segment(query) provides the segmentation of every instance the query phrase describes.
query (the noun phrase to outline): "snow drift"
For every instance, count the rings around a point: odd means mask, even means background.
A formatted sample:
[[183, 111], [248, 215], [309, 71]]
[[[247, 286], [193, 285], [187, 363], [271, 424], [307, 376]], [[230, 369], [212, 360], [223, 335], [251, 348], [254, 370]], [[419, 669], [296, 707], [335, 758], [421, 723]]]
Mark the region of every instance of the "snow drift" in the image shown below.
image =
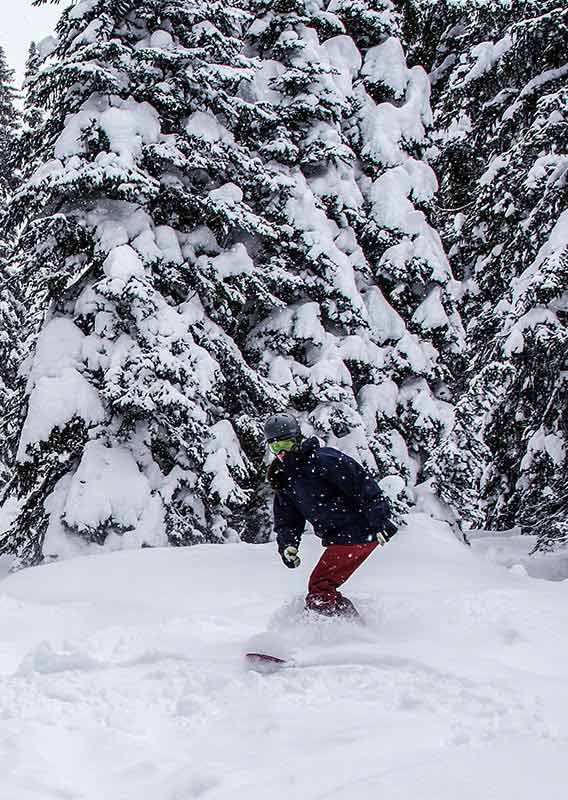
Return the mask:
[[[564, 757], [568, 737], [567, 620], [568, 582], [538, 581], [489, 561], [457, 542], [446, 526], [415, 514], [404, 529], [358, 571], [346, 588], [365, 616], [366, 626], [326, 620], [306, 622], [300, 609], [307, 574], [320, 552], [318, 541], [308, 535], [302, 545], [303, 566], [294, 572], [283, 569], [272, 545], [206, 545], [182, 549], [147, 549], [74, 559], [16, 573], [0, 583], [0, 620], [3, 636], [0, 658], [0, 761], [4, 797], [14, 800], [100, 800], [259, 800], [268, 796], [276, 800], [369, 800], [372, 796], [395, 800], [532, 799], [536, 794], [554, 800], [566, 797]], [[298, 667], [266, 676], [247, 671], [241, 656], [258, 635], [295, 658]]]

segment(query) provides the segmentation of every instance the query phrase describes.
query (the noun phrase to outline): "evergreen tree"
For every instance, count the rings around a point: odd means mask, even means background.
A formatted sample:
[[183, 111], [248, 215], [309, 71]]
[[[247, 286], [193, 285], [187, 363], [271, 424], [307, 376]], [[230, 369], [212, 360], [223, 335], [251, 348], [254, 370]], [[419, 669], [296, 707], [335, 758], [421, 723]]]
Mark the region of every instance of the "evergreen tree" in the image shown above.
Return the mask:
[[[40, 51], [35, 41], [32, 41], [29, 46], [25, 69], [24, 80], [24, 88], [29, 87], [32, 82], [36, 78], [41, 67], [41, 58]], [[24, 100], [26, 107], [30, 107], [31, 103], [31, 98], [27, 96], [24, 96]]]
[[[567, 422], [564, 414], [566, 318], [564, 297], [566, 282], [566, 154], [568, 142], [567, 89], [568, 10], [554, 2], [502, 3], [487, 14], [487, 3], [447, 3], [450, 23], [437, 48], [437, 61], [433, 66], [436, 117], [442, 132], [438, 139], [437, 170], [443, 175], [441, 199], [446, 212], [443, 226], [453, 260], [466, 285], [464, 312], [468, 325], [469, 358], [462, 399], [458, 402], [455, 428], [429, 464], [443, 494], [454, 500], [469, 523], [502, 529], [517, 525], [538, 532], [541, 548], [567, 539], [563, 516]], [[427, 17], [426, 4], [416, 3]]]
[[[251, 333], [250, 346], [265, 374], [284, 388], [291, 406], [305, 413], [305, 424], [329, 443], [351, 452], [376, 471], [402, 511], [412, 501], [414, 485], [422, 479], [421, 464], [445, 431], [452, 414], [450, 399], [456, 360], [463, 345], [463, 333], [455, 305], [455, 284], [439, 238], [428, 223], [429, 205], [436, 190], [436, 177], [421, 157], [431, 119], [428, 79], [422, 68], [407, 68], [400, 39], [400, 17], [393, 4], [340, 0], [328, 4], [299, 1], [255, 2], [248, 4], [255, 17], [248, 36], [250, 52], [261, 59], [261, 69], [247, 90], [252, 101], [271, 104], [277, 124], [268, 128], [260, 151], [289, 181], [288, 195], [273, 211], [289, 228], [289, 244], [280, 247], [267, 266], [280, 281], [287, 307], [271, 313]], [[284, 275], [273, 267], [284, 263], [283, 252], [292, 257], [293, 271]]]
[[10, 269], [8, 259], [4, 259], [0, 264], [0, 272], [2, 283], [0, 290], [0, 503], [5, 485], [11, 478], [17, 439], [17, 430], [20, 422], [19, 415], [21, 396], [19, 389], [19, 368], [24, 350], [23, 332], [25, 316], [25, 310], [18, 298], [19, 288], [16, 275]]
[[237, 343], [243, 314], [268, 294], [255, 275], [248, 249], [255, 240], [276, 239], [279, 232], [253, 211], [249, 200], [268, 203], [274, 187], [252, 151], [241, 144], [263, 120], [263, 112], [238, 97], [237, 88], [251, 73], [251, 63], [240, 54], [240, 32], [247, 15], [224, 3], [190, 4], [181, 0], [132, 3], [121, 0], [87, 0], [65, 10], [58, 25], [56, 46], [30, 85], [30, 105], [42, 109], [41, 135], [31, 131], [35, 148], [26, 181], [11, 203], [11, 220], [21, 227], [19, 242], [28, 300], [44, 320], [28, 369], [26, 418], [21, 429], [13, 491], [21, 501], [21, 512], [0, 543], [0, 550], [15, 553], [17, 566], [103, 544], [110, 547], [217, 540], [256, 530], [260, 522], [248, 513], [249, 494], [257, 475], [250, 456], [258, 458], [260, 418], [283, 405], [280, 393], [246, 364]]
[[28, 308], [39, 333], [27, 367], [26, 407], [11, 490], [21, 502], [21, 512], [0, 544], [22, 565], [99, 546], [177, 544], [239, 536], [255, 540], [267, 532], [266, 492], [262, 492], [262, 420], [268, 413], [289, 407], [301, 412], [305, 429], [350, 452], [376, 470], [401, 511], [412, 501], [425, 459], [450, 422], [453, 373], [462, 345], [462, 327], [455, 306], [456, 289], [440, 240], [428, 222], [437, 181], [422, 156], [431, 119], [428, 78], [420, 67], [408, 68], [400, 39], [400, 18], [392, 3], [290, 1], [193, 4], [185, 1], [84, 0], [63, 12], [54, 49], [29, 81], [27, 105], [41, 111], [22, 144], [27, 179], [10, 204], [10, 222], [20, 230], [18, 245]]
[[30, 172], [30, 159], [39, 158], [38, 154], [41, 150], [41, 138], [43, 134], [42, 126], [45, 114], [41, 107], [35, 104], [36, 90], [36, 83], [41, 69], [42, 61], [39, 49], [35, 42], [31, 42], [29, 49], [23, 84], [23, 105], [22, 134], [19, 138], [17, 149], [17, 167], [21, 173], [25, 169]]
[[0, 45], [0, 266], [1, 270], [0, 279], [0, 292], [7, 281], [7, 276], [5, 272], [11, 232], [7, 230], [3, 223], [6, 212], [6, 206], [10, 196], [16, 185], [14, 170], [14, 143], [18, 132], [19, 114], [16, 106], [17, 92], [14, 83], [15, 71], [8, 66], [3, 48]]
[[9, 427], [8, 420], [12, 418], [13, 397], [18, 361], [17, 353], [20, 338], [19, 331], [22, 314], [16, 299], [16, 287], [15, 276], [9, 266], [11, 246], [15, 234], [6, 222], [6, 207], [10, 197], [17, 184], [14, 169], [14, 144], [18, 130], [19, 116], [16, 104], [17, 92], [14, 83], [14, 70], [8, 67], [3, 49], [0, 46], [0, 484], [8, 479], [8, 464], [10, 460]]
[[8, 66], [3, 48], [0, 45], [0, 214], [10, 192], [14, 188], [12, 164], [13, 144], [18, 128], [19, 115], [16, 107], [17, 91], [14, 85], [15, 71]]

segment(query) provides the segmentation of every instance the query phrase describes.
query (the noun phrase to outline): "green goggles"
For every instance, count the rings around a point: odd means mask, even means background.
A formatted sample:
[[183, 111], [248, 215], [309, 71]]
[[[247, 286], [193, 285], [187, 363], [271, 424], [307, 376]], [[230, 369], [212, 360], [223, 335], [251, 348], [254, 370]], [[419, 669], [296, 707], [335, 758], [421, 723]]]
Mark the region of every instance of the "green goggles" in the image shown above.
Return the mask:
[[276, 455], [282, 451], [289, 452], [295, 447], [297, 443], [295, 439], [283, 439], [281, 440], [273, 440], [268, 442], [268, 446], [272, 453]]

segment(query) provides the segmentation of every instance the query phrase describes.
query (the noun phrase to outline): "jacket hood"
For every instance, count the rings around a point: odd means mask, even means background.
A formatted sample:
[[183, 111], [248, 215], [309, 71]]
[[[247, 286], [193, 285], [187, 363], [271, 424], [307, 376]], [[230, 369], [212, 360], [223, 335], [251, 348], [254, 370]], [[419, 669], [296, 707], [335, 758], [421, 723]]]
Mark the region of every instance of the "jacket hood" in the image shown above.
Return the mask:
[[274, 491], [280, 491], [286, 487], [293, 478], [300, 474], [301, 470], [300, 464], [308, 458], [320, 448], [320, 441], [315, 437], [310, 437], [301, 441], [298, 446], [288, 453], [282, 461], [276, 457], [270, 464], [267, 471], [267, 479]]
[[314, 436], [312, 436], [301, 441], [296, 451], [292, 451], [293, 454], [300, 453], [303, 455], [308, 455], [315, 451], [321, 447], [319, 440]]

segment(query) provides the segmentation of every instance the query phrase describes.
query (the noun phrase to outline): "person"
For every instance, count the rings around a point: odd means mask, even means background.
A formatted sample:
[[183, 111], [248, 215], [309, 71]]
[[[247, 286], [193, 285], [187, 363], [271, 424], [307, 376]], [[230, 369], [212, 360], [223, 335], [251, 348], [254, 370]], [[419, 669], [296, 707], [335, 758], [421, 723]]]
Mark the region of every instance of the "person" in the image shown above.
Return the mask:
[[328, 616], [343, 616], [358, 618], [358, 613], [352, 602], [337, 590], [378, 546], [386, 543], [397, 531], [392, 521], [389, 501], [382, 493], [377, 483], [356, 460], [335, 448], [321, 446], [317, 438], [304, 438], [298, 420], [290, 413], [272, 415], [264, 424], [264, 433], [269, 449], [275, 457], [268, 469], [267, 477], [274, 491], [274, 525], [279, 553], [286, 567], [295, 568], [300, 565], [299, 548], [306, 521], [310, 521], [325, 550], [309, 578], [306, 608]]

